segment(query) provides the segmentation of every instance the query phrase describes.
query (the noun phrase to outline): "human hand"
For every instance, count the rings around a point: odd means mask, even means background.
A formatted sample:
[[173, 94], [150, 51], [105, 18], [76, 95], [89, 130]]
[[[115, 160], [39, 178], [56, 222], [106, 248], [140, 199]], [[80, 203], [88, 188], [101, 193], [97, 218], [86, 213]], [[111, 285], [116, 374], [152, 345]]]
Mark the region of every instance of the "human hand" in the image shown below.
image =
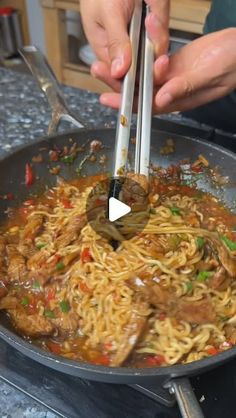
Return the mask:
[[[81, 12], [85, 33], [98, 59], [92, 66], [91, 73], [96, 77], [103, 81], [110, 86], [116, 91], [120, 90], [121, 84], [119, 80], [126, 74], [131, 63], [131, 47], [127, 29], [129, 23], [131, 18], [135, 3], [135, 0], [80, 0]], [[167, 52], [169, 40], [168, 30], [169, 14], [169, 0], [144, 0], [150, 6], [151, 12], [147, 18], [145, 23], [150, 37], [154, 43], [157, 56]]]
[[[154, 64], [154, 90], [153, 113], [169, 113], [175, 111], [183, 111], [192, 109], [222, 97], [228, 94], [236, 88], [236, 53], [235, 49], [236, 37], [236, 28], [230, 28], [201, 37], [181, 48], [174, 54], [170, 57], [164, 55], [158, 58]], [[111, 107], [118, 108], [120, 103], [120, 93], [104, 93], [101, 97], [101, 102], [106, 105]]]
[[183, 111], [192, 109], [225, 96], [231, 92], [236, 88], [236, 53], [235, 49], [236, 37], [236, 28], [229, 28], [201, 37], [180, 49], [172, 56], [171, 56], [164, 72], [161, 58], [157, 59], [154, 65], [155, 84], [163, 87], [157, 89], [154, 99], [154, 111], [157, 113], [168, 113], [174, 111]]

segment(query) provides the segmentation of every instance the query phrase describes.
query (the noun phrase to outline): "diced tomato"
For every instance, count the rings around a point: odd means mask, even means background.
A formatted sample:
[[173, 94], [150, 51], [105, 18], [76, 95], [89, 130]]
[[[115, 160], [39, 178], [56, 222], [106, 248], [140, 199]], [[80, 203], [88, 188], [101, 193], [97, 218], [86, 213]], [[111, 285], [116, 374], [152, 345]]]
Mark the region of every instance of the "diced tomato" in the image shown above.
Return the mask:
[[159, 315], [159, 320], [161, 321], [165, 320], [166, 316], [166, 313], [165, 312], [161, 312]]
[[25, 207], [20, 207], [18, 210], [20, 216], [23, 220], [27, 220], [26, 219], [29, 213], [29, 208]]
[[65, 209], [70, 209], [74, 207], [71, 203], [69, 199], [67, 198], [63, 198], [61, 201]]
[[97, 206], [104, 205], [104, 200], [98, 199], [95, 200], [95, 205]]
[[215, 355], [219, 353], [219, 351], [216, 347], [212, 346], [213, 347], [210, 347], [206, 350], [209, 355]]
[[163, 355], [157, 354], [158, 355], [148, 357], [146, 361], [146, 364], [149, 366], [156, 366], [161, 365], [165, 363], [166, 363], [165, 358]]
[[32, 167], [28, 162], [25, 166], [25, 183], [27, 187], [28, 185], [28, 187], [32, 185], [34, 181], [34, 176], [33, 172]]
[[48, 302], [55, 299], [55, 289], [53, 288], [49, 288], [49, 290], [48, 290], [46, 299], [47, 301]]
[[13, 193], [10, 192], [6, 194], [6, 200], [14, 200], [14, 197]]
[[192, 165], [191, 168], [192, 171], [196, 173], [200, 173], [204, 170], [203, 169], [201, 165]]
[[81, 259], [82, 263], [86, 263], [92, 261], [92, 257], [91, 255], [90, 250], [87, 246], [86, 248], [84, 248], [81, 254]]
[[90, 289], [88, 287], [85, 282], [80, 282], [79, 286], [81, 291], [85, 293], [91, 293]]
[[189, 225], [193, 227], [197, 227], [199, 226], [199, 222], [197, 216], [193, 214], [191, 214], [187, 216], [186, 219]]
[[50, 161], [57, 162], [59, 158], [59, 154], [58, 151], [54, 150], [50, 150], [52, 151], [49, 151], [49, 155]]
[[25, 201], [24, 202], [25, 207], [26, 206], [31, 206], [35, 204], [33, 203], [35, 203], [33, 199], [29, 199]]
[[61, 259], [61, 256], [59, 254], [55, 254], [55, 255], [51, 263], [53, 265], [51, 266], [55, 266]]
[[110, 364], [110, 359], [108, 355], [104, 354], [99, 356], [93, 361], [95, 364], [107, 366]]
[[109, 350], [111, 350], [113, 346], [113, 344], [111, 343], [105, 343], [104, 345], [104, 349]]
[[37, 313], [37, 303], [38, 302], [34, 301], [28, 305], [27, 308], [27, 312], [29, 315], [33, 315], [33, 314]]
[[60, 344], [50, 341], [48, 343], [47, 341], [47, 346], [51, 352], [55, 353], [56, 354], [60, 354], [61, 352], [61, 348]]

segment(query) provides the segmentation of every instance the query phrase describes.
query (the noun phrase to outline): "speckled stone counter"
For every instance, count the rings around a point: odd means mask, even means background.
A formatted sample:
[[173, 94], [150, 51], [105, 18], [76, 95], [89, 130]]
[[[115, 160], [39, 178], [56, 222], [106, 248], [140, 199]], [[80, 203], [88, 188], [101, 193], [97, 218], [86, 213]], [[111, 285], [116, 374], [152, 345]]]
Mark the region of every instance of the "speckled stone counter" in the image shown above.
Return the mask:
[[[47, 133], [47, 129], [50, 118], [50, 110], [44, 96], [31, 76], [3, 69], [0, 69], [0, 157], [25, 143], [33, 142], [35, 138], [44, 137]], [[99, 103], [97, 95], [77, 89], [66, 87], [62, 87], [63, 91], [68, 104], [75, 114], [82, 117], [92, 127], [101, 127], [107, 124], [114, 127], [116, 123], [116, 112], [102, 107]], [[8, 385], [0, 381], [0, 418], [54, 418], [57, 416]], [[66, 129], [65, 124], [62, 128]]]
[[[34, 138], [41, 137], [46, 135], [50, 117], [50, 110], [44, 95], [40, 90], [37, 84], [31, 76], [3, 69], [0, 69], [0, 156], [23, 144], [34, 140]], [[62, 87], [67, 103], [74, 114], [86, 121], [88, 126], [95, 127], [101, 127], [107, 124], [114, 127], [116, 123], [116, 112], [105, 108], [99, 104], [98, 95], [81, 90], [68, 87]]]

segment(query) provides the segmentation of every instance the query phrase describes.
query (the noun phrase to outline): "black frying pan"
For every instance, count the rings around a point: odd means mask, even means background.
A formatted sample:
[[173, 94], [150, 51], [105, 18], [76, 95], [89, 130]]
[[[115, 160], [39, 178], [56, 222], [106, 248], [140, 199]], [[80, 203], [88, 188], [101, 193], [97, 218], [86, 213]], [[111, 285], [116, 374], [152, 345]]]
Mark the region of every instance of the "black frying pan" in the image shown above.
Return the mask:
[[[27, 356], [47, 366], [72, 375], [92, 380], [111, 383], [138, 384], [149, 384], [154, 383], [161, 378], [174, 390], [182, 412], [184, 416], [193, 418], [202, 416], [200, 409], [192, 393], [186, 377], [204, 372], [229, 360], [236, 356], [236, 347], [211, 357], [184, 365], [177, 365], [166, 367], [139, 369], [123, 367], [115, 368], [104, 367], [77, 361], [69, 360], [44, 351], [28, 342], [16, 334], [5, 321], [3, 314], [0, 318], [0, 337]], [[71, 139], [79, 144], [85, 144], [88, 140], [97, 139], [101, 140], [104, 146], [102, 153], [106, 153], [108, 160], [104, 171], [111, 171], [115, 134], [115, 129], [81, 129], [69, 133], [52, 135], [37, 141], [18, 150], [9, 156], [0, 159], [0, 195], [11, 192], [16, 196], [16, 200], [12, 201], [0, 200], [0, 212], [3, 219], [5, 210], [10, 206], [18, 204], [26, 198], [29, 194], [41, 191], [46, 185], [51, 186], [55, 184], [55, 176], [51, 175], [48, 168], [49, 161], [48, 152], [55, 145], [60, 147], [71, 144]], [[177, 163], [182, 159], [190, 157], [194, 161], [201, 153], [207, 158], [212, 166], [219, 165], [223, 175], [228, 176], [233, 181], [235, 177], [236, 155], [220, 147], [199, 139], [193, 139], [171, 134], [175, 144], [175, 153], [168, 156], [161, 156], [159, 150], [170, 136], [167, 132], [152, 130], [152, 139], [151, 159], [154, 164], [166, 166]], [[223, 199], [228, 206], [235, 209], [236, 189], [233, 185], [219, 191], [213, 187], [209, 178], [205, 177], [199, 181], [199, 187], [211, 192]], [[25, 164], [31, 161], [32, 157], [41, 153], [43, 156], [43, 162], [39, 164], [34, 164], [34, 171], [38, 178], [37, 182], [29, 189], [24, 183]], [[60, 100], [58, 105], [58, 91], [54, 90], [56, 80], [49, 79], [49, 74], [44, 72], [43, 83], [42, 78], [45, 62], [41, 61], [41, 79], [40, 83], [49, 86], [54, 95], [53, 101], [65, 112], [65, 104]], [[76, 174], [75, 169], [88, 151], [88, 147], [84, 153], [80, 154], [73, 166], [64, 166], [60, 174], [67, 179], [75, 178]], [[86, 163], [81, 174], [90, 175], [101, 172], [101, 167], [93, 163]], [[57, 119], [62, 115], [57, 112]]]

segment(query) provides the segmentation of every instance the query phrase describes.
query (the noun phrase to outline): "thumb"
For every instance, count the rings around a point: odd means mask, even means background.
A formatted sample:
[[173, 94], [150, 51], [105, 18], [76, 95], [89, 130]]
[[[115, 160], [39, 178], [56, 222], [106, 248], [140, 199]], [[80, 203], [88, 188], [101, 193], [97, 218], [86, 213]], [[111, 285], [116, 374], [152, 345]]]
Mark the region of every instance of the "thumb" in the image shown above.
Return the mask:
[[132, 56], [131, 47], [130, 41], [128, 33], [128, 24], [132, 13], [127, 13], [120, 7], [112, 10], [108, 17], [104, 23], [105, 28], [107, 33], [108, 51], [111, 62], [111, 76], [115, 78], [120, 78], [124, 76], [128, 70], [131, 63]]

